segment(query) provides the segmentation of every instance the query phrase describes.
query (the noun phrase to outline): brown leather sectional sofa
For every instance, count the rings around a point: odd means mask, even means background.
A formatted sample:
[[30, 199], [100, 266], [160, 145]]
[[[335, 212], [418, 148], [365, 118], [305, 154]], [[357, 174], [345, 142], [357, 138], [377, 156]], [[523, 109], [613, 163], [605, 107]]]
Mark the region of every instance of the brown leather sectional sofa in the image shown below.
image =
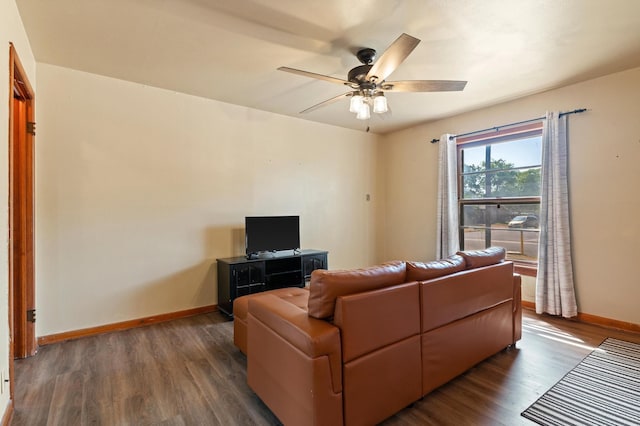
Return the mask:
[[394, 414], [488, 357], [515, 343], [521, 338], [521, 310], [520, 277], [514, 273], [512, 262], [504, 261], [505, 249], [493, 247], [485, 250], [461, 252], [447, 259], [427, 263], [398, 261], [368, 268], [351, 270], [314, 270], [308, 289], [285, 288], [243, 297], [235, 300], [234, 342], [247, 356], [247, 379], [250, 387], [285, 425], [373, 425]]

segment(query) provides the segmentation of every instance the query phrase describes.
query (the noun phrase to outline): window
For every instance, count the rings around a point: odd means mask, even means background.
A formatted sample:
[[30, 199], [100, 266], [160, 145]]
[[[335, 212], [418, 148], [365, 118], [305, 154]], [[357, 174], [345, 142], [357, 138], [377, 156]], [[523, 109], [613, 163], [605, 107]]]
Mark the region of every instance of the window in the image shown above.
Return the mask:
[[460, 236], [460, 247], [467, 250], [481, 249], [491, 246], [501, 246], [507, 249], [507, 259], [512, 260], [519, 266], [536, 267], [538, 255], [540, 195], [541, 185], [541, 151], [542, 123], [535, 124], [493, 133], [489, 136], [483, 135], [457, 139]]

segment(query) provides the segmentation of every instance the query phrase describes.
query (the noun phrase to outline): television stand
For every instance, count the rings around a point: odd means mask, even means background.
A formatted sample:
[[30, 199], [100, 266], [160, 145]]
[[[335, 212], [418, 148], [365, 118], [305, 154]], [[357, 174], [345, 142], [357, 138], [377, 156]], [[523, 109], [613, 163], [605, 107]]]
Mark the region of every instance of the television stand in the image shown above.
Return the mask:
[[248, 294], [256, 293], [278, 288], [291, 287], [303, 287], [310, 278], [312, 271], [316, 269], [328, 269], [328, 251], [308, 250], [287, 251], [283, 254], [273, 253], [273, 257], [248, 258], [245, 256], [217, 259], [218, 309], [230, 319], [233, 319], [233, 301], [238, 297]]

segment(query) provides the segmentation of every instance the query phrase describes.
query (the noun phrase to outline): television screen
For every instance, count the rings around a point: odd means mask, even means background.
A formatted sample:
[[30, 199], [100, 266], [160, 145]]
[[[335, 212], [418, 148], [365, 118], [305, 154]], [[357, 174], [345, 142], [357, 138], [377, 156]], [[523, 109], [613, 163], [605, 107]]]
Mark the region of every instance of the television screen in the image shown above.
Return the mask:
[[259, 252], [268, 251], [290, 250], [300, 248], [299, 221], [299, 216], [256, 216], [245, 218], [245, 233], [246, 253], [248, 256]]

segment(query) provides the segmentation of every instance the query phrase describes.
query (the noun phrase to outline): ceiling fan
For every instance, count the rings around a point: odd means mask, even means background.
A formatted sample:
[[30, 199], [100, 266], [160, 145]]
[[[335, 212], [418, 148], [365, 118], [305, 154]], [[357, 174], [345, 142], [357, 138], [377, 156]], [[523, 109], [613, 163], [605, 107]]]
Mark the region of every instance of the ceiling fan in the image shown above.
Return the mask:
[[363, 120], [370, 119], [372, 108], [374, 113], [383, 113], [388, 111], [388, 104], [384, 92], [422, 92], [463, 91], [467, 81], [439, 80], [424, 80], [386, 81], [387, 77], [404, 61], [420, 42], [419, 39], [403, 33], [380, 56], [376, 61], [376, 50], [369, 48], [360, 49], [355, 55], [362, 64], [352, 69], [348, 73], [347, 80], [287, 67], [279, 67], [278, 70], [339, 84], [347, 86], [353, 90], [324, 101], [305, 109], [300, 113], [307, 113], [345, 98], [350, 97], [350, 112], [356, 113], [356, 118]]

